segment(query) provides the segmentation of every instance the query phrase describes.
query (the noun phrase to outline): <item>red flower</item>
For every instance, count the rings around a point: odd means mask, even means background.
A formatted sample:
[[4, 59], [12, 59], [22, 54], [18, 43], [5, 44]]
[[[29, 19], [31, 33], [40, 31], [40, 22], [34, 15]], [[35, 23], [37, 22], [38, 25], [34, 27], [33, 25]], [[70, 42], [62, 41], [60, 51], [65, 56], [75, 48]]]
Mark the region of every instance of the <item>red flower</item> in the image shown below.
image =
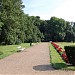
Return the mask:
[[64, 50], [62, 54], [63, 55], [61, 55], [64, 61], [65, 60], [68, 64], [69, 62], [69, 61], [65, 52]]
[[59, 47], [56, 43], [52, 42], [51, 43], [55, 48], [61, 55], [61, 56], [65, 62], [69, 63], [65, 50], [64, 52], [61, 47]]
[[62, 52], [62, 48], [60, 47], [58, 47], [57, 50], [58, 52]]

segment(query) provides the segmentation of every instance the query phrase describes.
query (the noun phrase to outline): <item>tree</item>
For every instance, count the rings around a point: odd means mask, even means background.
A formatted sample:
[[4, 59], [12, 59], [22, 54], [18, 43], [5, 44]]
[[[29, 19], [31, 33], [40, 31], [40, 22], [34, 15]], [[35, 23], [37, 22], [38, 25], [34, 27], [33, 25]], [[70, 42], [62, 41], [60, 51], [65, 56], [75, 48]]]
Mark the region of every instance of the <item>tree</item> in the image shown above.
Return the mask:
[[2, 28], [1, 36], [2, 38], [1, 37], [3, 43], [4, 41], [5, 43], [6, 44], [15, 44], [16, 43], [18, 38], [18, 37], [16, 33], [18, 29], [19, 31], [20, 25], [20, 18], [23, 11], [22, 10], [23, 4], [22, 6], [22, 1], [20, 0], [3, 0], [1, 4], [2, 4], [1, 8], [1, 10], [0, 14], [1, 12], [0, 17], [2, 23], [3, 21], [4, 25]]
[[[69, 42], [73, 41], [73, 29], [71, 25], [70, 26], [70, 22], [66, 22], [66, 26], [65, 33], [66, 34], [65, 37], [65, 41]], [[70, 38], [69, 39], [69, 37], [70, 37]]]
[[74, 22], [72, 27], [73, 31], [73, 42], [75, 42], [75, 22]]
[[[24, 8], [24, 5], [22, 5], [22, 0], [0, 0], [0, 40], [1, 38], [0, 43], [3, 44], [1, 43], [6, 44], [18, 44], [26, 42], [30, 42], [31, 39], [32, 42], [43, 41], [73, 41], [74, 43], [75, 38], [74, 40], [75, 36], [75, 22], [73, 26], [70, 24], [71, 23], [64, 20], [65, 19], [55, 17], [51, 17], [51, 19], [49, 20], [41, 20], [39, 16], [29, 16], [29, 15], [24, 13], [22, 9]], [[70, 40], [69, 38], [70, 36]]]
[[[43, 35], [40, 31], [38, 27], [38, 24], [36, 20], [36, 17], [32, 16], [29, 17], [28, 15], [27, 28], [26, 32], [25, 30], [26, 36], [27, 40], [26, 38], [27, 42], [30, 42], [31, 39], [33, 43], [34, 42], [41, 41], [41, 40], [43, 37]], [[37, 24], [37, 25], [36, 26], [36, 24]]]
[[63, 41], [65, 36], [65, 30], [64, 32], [65, 28], [65, 20], [60, 18], [55, 17], [51, 17], [51, 19], [46, 21], [48, 23], [47, 28], [47, 35], [49, 36], [50, 40], [55, 41]]

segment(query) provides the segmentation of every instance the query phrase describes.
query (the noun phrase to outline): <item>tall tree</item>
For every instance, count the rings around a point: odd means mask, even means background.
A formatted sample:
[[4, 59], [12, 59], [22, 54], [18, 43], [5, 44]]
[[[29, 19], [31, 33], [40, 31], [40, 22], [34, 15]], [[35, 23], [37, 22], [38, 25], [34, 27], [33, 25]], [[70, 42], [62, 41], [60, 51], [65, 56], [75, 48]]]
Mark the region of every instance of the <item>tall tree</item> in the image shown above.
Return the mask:
[[5, 42], [5, 44], [15, 44], [17, 42], [18, 36], [17, 38], [16, 33], [20, 26], [20, 20], [19, 22], [22, 12], [23, 12], [22, 9], [23, 8], [22, 1], [20, 0], [2, 0], [1, 5], [2, 3], [1, 7], [1, 11], [0, 18], [2, 23], [3, 21], [4, 25], [2, 28], [1, 38], [2, 36], [1, 40], [2, 38], [2, 42]]

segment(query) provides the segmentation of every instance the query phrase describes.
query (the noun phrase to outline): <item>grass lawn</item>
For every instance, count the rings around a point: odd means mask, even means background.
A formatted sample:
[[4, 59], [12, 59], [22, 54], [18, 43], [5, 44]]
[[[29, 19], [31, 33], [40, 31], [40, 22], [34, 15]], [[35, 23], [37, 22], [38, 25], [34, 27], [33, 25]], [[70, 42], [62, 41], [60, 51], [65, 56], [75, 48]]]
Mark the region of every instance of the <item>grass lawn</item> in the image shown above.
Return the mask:
[[[52, 65], [55, 69], [59, 69], [70, 70], [74, 70], [75, 72], [75, 66], [69, 65], [66, 64], [62, 59], [59, 54], [51, 44], [50, 43], [49, 49], [50, 47], [50, 61]], [[61, 42], [59, 43], [58, 43], [60, 47], [64, 48], [65, 45], [73, 45], [73, 43], [69, 43], [63, 42], [64, 43]]]
[[75, 45], [75, 43], [69, 42], [60, 42], [56, 43], [61, 47], [63, 48], [64, 51], [64, 46], [73, 45]]
[[31, 45], [28, 43], [23, 43], [19, 45], [10, 45], [0, 46], [0, 59], [1, 59], [12, 54], [17, 52], [18, 50], [18, 48], [16, 47], [21, 46], [23, 48], [27, 48]]

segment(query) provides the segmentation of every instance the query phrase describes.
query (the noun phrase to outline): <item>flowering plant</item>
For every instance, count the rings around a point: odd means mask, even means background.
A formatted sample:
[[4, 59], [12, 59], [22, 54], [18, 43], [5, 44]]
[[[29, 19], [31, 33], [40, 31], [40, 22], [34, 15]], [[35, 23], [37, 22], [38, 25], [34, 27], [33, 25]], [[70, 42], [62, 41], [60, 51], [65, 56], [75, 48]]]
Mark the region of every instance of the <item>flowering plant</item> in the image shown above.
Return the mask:
[[57, 51], [61, 56], [63, 60], [67, 63], [69, 63], [66, 53], [63, 49], [62, 51], [62, 48], [57, 45], [56, 43], [52, 42], [51, 43]]

